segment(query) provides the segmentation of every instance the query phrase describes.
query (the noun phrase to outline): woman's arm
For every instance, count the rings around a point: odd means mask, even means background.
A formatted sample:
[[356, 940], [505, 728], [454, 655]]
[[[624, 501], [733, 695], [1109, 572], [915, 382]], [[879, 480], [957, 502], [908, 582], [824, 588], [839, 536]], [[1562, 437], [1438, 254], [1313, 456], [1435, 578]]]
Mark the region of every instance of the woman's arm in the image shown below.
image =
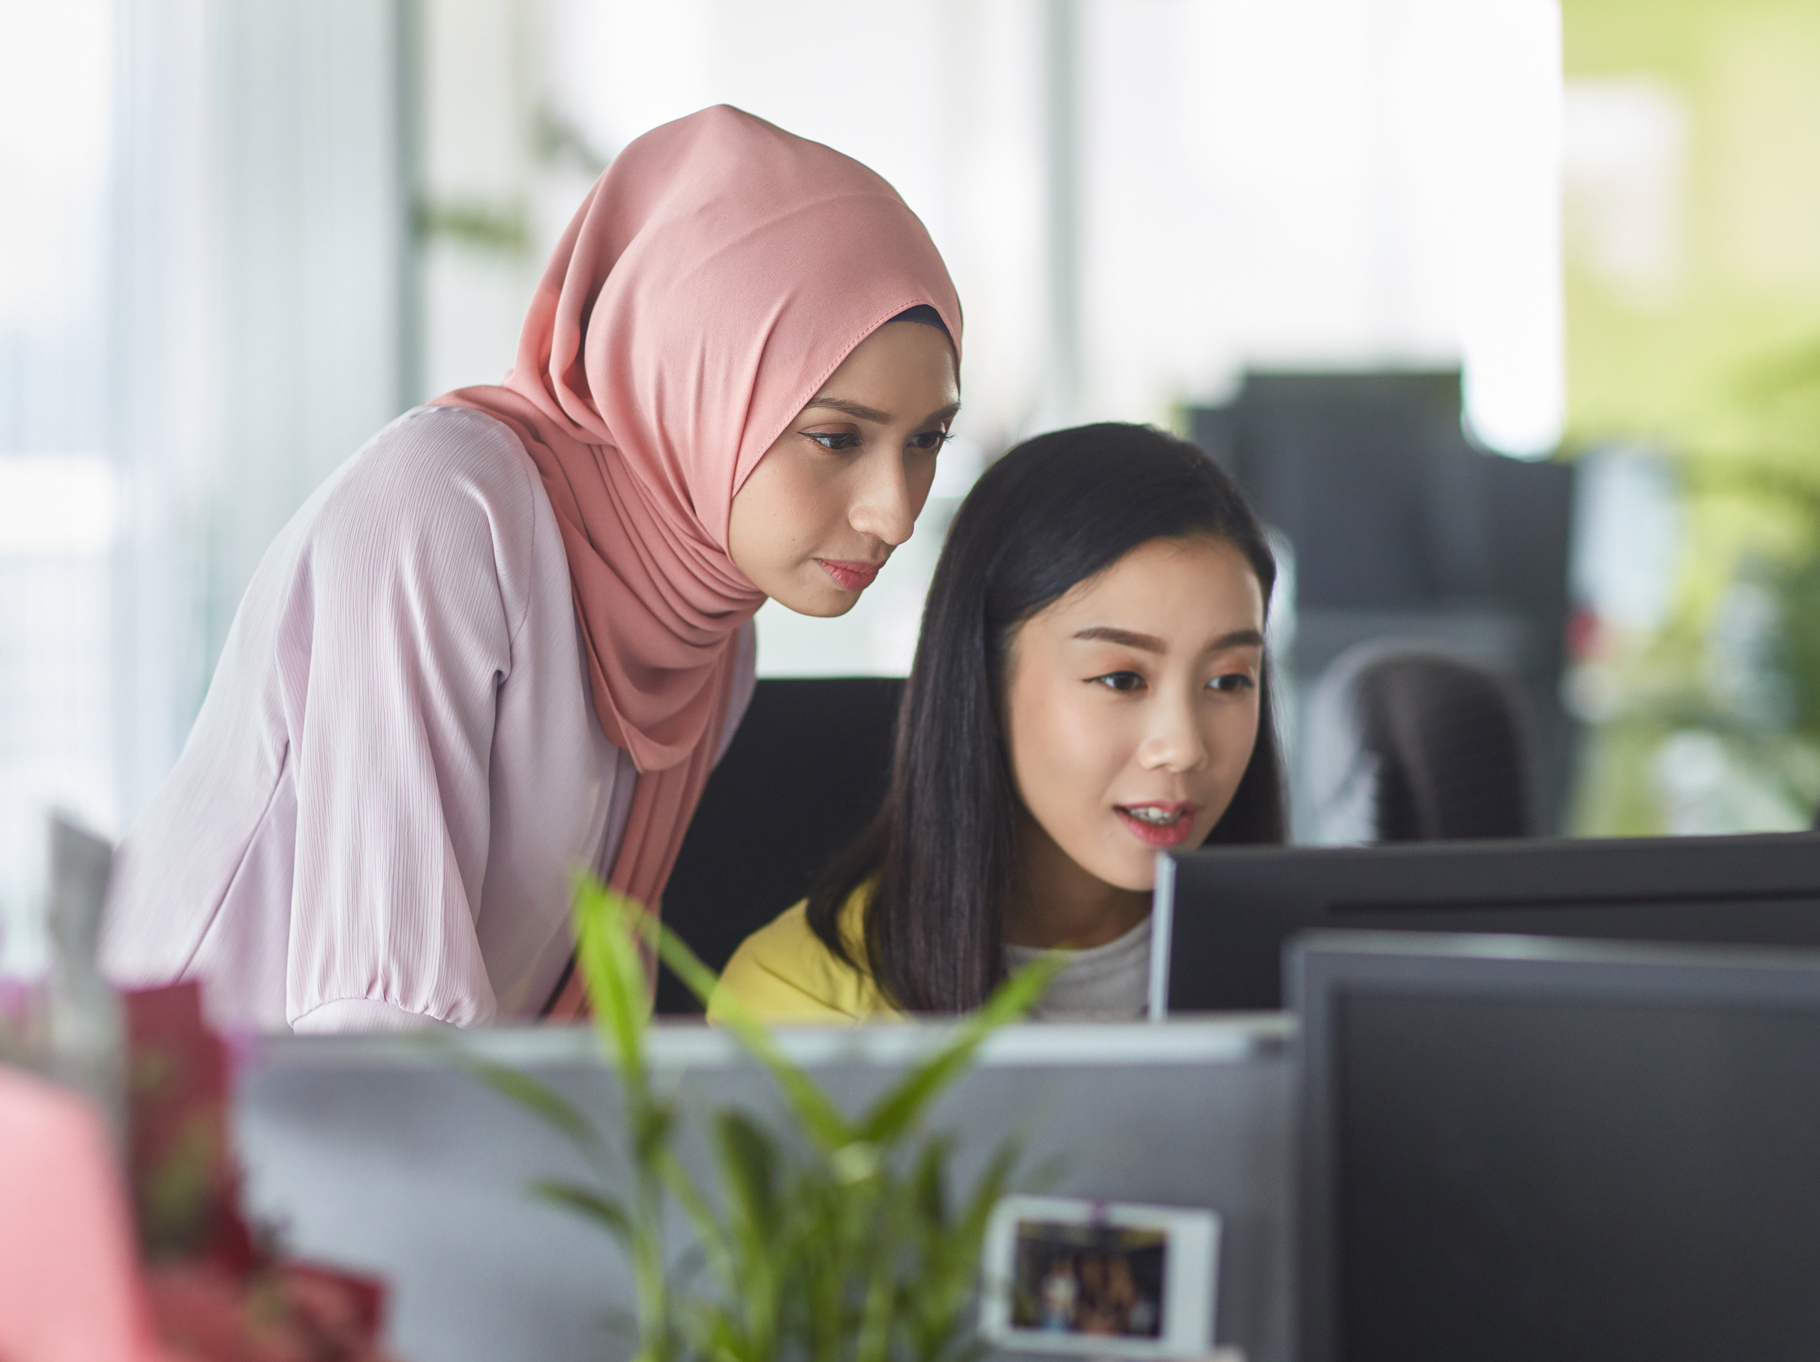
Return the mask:
[[[383, 1028], [429, 1021], [468, 1025], [491, 1020], [497, 1005], [474, 931], [491, 838], [489, 776], [499, 688], [511, 674], [513, 635], [525, 612], [525, 584], [512, 569], [532, 531], [532, 488], [503, 428], [463, 417], [426, 413], [395, 431], [380, 458], [372, 451], [333, 489], [318, 515], [276, 643], [297, 808], [294, 876], [286, 975], [286, 1015], [298, 1031]], [[466, 428], [466, 442], [448, 438], [454, 420]]]

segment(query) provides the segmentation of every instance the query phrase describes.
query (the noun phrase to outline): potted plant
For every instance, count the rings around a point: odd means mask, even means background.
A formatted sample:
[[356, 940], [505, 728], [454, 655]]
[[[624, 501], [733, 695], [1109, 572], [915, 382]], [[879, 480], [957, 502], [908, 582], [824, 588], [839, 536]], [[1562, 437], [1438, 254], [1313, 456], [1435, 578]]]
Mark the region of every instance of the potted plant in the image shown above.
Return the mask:
[[[990, 1033], [1027, 1012], [1061, 964], [1056, 956], [1011, 977], [981, 1011], [944, 1033], [929, 1053], [856, 1117], [845, 1114], [760, 1022], [724, 998], [717, 1009], [730, 1032], [773, 1077], [790, 1118], [784, 1130], [751, 1113], [731, 1108], [713, 1111], [708, 1132], [719, 1187], [703, 1187], [674, 1152], [682, 1115], [653, 1083], [648, 1057], [647, 946], [705, 1002], [717, 979], [682, 942], [634, 903], [591, 879], [578, 887], [575, 912], [578, 967], [584, 972], [597, 1029], [624, 1098], [624, 1129], [616, 1141], [560, 1094], [526, 1074], [473, 1056], [462, 1061], [487, 1084], [533, 1111], [567, 1138], [593, 1171], [589, 1181], [545, 1180], [533, 1185], [536, 1195], [592, 1219], [619, 1242], [630, 1264], [636, 1288], [638, 1362], [962, 1362], [984, 1351], [965, 1328], [986, 1220], [1013, 1173], [1018, 1150], [1007, 1141], [964, 1196], [949, 1187], [953, 1138], [928, 1131], [922, 1121], [940, 1094], [966, 1070]], [[707, 1282], [679, 1273], [664, 1237], [665, 1209], [672, 1201], [688, 1215]]]

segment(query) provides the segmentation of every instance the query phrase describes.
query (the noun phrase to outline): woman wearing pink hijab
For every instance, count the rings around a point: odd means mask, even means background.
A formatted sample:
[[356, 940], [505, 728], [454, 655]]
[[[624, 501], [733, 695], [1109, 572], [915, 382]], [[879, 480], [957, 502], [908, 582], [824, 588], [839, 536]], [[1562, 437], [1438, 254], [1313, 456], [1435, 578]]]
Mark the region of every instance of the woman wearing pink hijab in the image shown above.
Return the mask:
[[572, 871], [588, 867], [644, 903], [656, 905], [711, 767], [736, 726], [753, 686], [754, 613], [767, 596], [809, 616], [843, 614], [914, 525], [956, 406], [960, 306], [926, 229], [882, 179], [855, 161], [723, 105], [666, 125], [631, 143], [597, 182], [553, 253], [503, 385], [464, 389], [401, 416], [329, 478], [278, 536], [248, 587], [198, 719], [175, 770], [124, 841], [110, 908], [103, 962], [123, 984], [199, 978], [217, 1024], [321, 1033], [580, 1013], [566, 912]]

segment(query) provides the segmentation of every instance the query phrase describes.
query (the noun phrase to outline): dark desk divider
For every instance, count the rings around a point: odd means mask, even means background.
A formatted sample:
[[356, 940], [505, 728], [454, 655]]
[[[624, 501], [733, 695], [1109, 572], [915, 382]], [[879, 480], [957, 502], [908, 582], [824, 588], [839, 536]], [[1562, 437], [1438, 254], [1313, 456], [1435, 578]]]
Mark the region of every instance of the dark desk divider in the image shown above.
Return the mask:
[[[384, 1274], [393, 1284], [391, 1338], [399, 1356], [429, 1362], [495, 1362], [506, 1357], [566, 1362], [630, 1356], [631, 1339], [608, 1330], [604, 1317], [632, 1306], [629, 1273], [603, 1233], [525, 1193], [531, 1178], [582, 1174], [576, 1155], [555, 1133], [415, 1040], [392, 1038], [267, 1040], [252, 1058], [238, 1100], [238, 1130], [253, 1208], [287, 1225], [294, 1252]], [[968, 1185], [1007, 1134], [1026, 1132], [1027, 1169], [1061, 1155], [1056, 1194], [1217, 1209], [1224, 1219], [1217, 1339], [1244, 1348], [1251, 1362], [1287, 1362], [1291, 1128], [1286, 1023], [1273, 1017], [1146, 1025], [1030, 1025], [1011, 1028], [990, 1040], [978, 1065], [938, 1105], [932, 1124], [962, 1137], [956, 1185]], [[775, 1110], [770, 1082], [720, 1033], [698, 1025], [659, 1026], [651, 1045], [654, 1066], [673, 1080], [685, 1109], [699, 1112], [726, 1103]], [[907, 1026], [782, 1032], [786, 1047], [851, 1108], [882, 1088], [930, 1038], [926, 1028]], [[585, 1030], [504, 1029], [457, 1036], [455, 1043], [540, 1076], [602, 1119], [612, 1120], [616, 1091]], [[694, 1138], [681, 1149], [686, 1163], [709, 1177], [707, 1150]], [[689, 1240], [679, 1217], [670, 1240], [680, 1250]]]

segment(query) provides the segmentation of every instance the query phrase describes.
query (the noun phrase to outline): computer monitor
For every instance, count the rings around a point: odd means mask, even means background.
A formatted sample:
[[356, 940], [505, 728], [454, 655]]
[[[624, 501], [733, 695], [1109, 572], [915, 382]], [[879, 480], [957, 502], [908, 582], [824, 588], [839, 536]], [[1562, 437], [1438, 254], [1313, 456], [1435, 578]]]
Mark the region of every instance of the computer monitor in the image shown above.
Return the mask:
[[[236, 1132], [253, 1209], [282, 1228], [293, 1253], [380, 1274], [390, 1283], [391, 1344], [399, 1357], [463, 1362], [532, 1357], [547, 1362], [630, 1357], [634, 1341], [602, 1322], [635, 1305], [630, 1270], [605, 1232], [530, 1195], [532, 1179], [588, 1175], [564, 1138], [417, 1040], [394, 1037], [262, 1039], [249, 1059], [236, 1100]], [[1025, 1172], [1043, 1180], [1019, 1189], [1102, 1201], [1215, 1210], [1221, 1219], [1216, 1342], [1241, 1348], [1253, 1362], [1289, 1362], [1291, 1086], [1283, 1018], [1212, 1018], [1161, 1025], [1027, 1024], [998, 1032], [930, 1116], [931, 1129], [959, 1134], [952, 1192], [958, 1199], [1007, 1137], [1022, 1141]], [[659, 1081], [689, 1116], [679, 1155], [706, 1187], [718, 1187], [701, 1116], [727, 1104], [772, 1116], [781, 1107], [774, 1084], [725, 1033], [694, 1023], [657, 1026], [648, 1051]], [[780, 1031], [780, 1044], [850, 1111], [876, 1095], [933, 1042], [936, 1026], [904, 1025]], [[621, 1123], [615, 1085], [589, 1029], [504, 1028], [455, 1035], [450, 1043], [537, 1076], [615, 1130]], [[688, 1223], [674, 1216], [672, 1249], [687, 1268]]]
[[1820, 836], [1810, 833], [1720, 837], [1420, 843], [1334, 848], [1289, 847], [1225, 848], [1168, 856], [1159, 861], [1153, 935], [1151, 1013], [1270, 1009], [1281, 1007], [1282, 952], [1292, 935], [1313, 929], [1512, 933], [1581, 938], [1820, 948]]
[[1297, 1320], [1303, 1362], [1609, 1362], [1613, 1359], [1683, 1362], [1820, 1356], [1820, 955], [1718, 948], [1398, 934], [1318, 934], [1292, 952], [1292, 990], [1300, 1017], [1301, 1197]]

